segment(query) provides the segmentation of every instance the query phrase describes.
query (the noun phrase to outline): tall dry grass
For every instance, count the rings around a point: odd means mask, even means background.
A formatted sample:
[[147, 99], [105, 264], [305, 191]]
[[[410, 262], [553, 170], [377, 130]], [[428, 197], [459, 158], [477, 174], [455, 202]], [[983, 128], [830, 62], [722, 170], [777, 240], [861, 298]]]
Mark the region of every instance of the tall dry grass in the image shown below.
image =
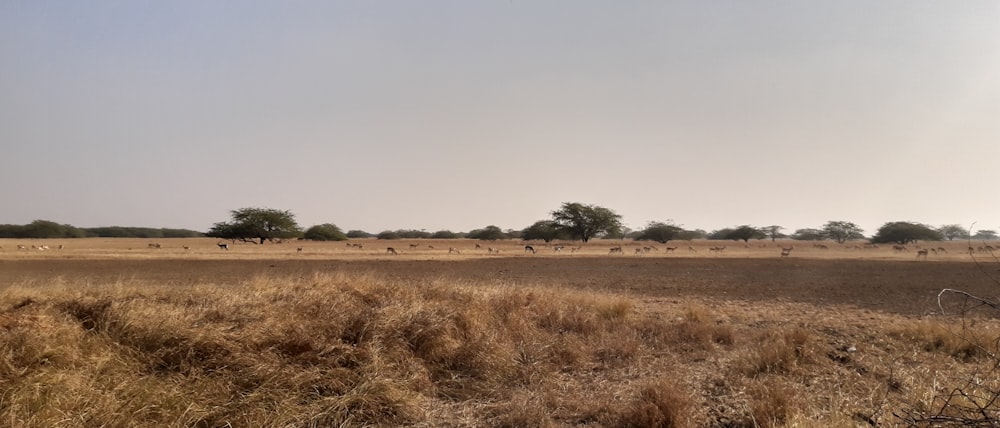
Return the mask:
[[[719, 303], [643, 302], [613, 295], [566, 290], [554, 284], [462, 283], [451, 280], [400, 280], [371, 275], [332, 273], [289, 277], [258, 276], [238, 285], [170, 285], [128, 280], [105, 284], [69, 280], [8, 286], [0, 296], [0, 425], [33, 427], [150, 426], [184, 427], [335, 426], [571, 426], [694, 427], [854, 426], [872, 421], [892, 427], [894, 405], [919, 402], [934, 406], [935, 376], [974, 373], [982, 359], [944, 341], [935, 329], [905, 320], [886, 327], [884, 318], [861, 326], [854, 322], [815, 324], [815, 314], [791, 323], [785, 313], [763, 305], [749, 310]], [[857, 344], [860, 350], [848, 352], [846, 344]]]
[[[1, 422], [15, 426], [306, 426], [403, 425], [426, 421], [433, 401], [509, 402], [520, 391], [539, 390], [559, 374], [629, 364], [652, 350], [640, 331], [651, 329], [650, 321], [638, 317], [628, 301], [618, 298], [540, 288], [522, 289], [503, 285], [490, 287], [434, 282], [420, 284], [332, 274], [301, 278], [257, 278], [241, 287], [192, 286], [182, 287], [126, 282], [106, 285], [52, 284], [8, 288], [1, 301], [3, 338], [0, 342]], [[524, 405], [522, 420], [549, 414]]]

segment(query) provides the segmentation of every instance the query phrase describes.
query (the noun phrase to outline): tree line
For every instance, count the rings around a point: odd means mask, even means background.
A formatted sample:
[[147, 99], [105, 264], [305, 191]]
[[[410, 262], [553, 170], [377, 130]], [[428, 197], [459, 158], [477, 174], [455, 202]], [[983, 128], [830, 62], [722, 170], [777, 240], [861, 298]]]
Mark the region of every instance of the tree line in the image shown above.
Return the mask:
[[761, 226], [741, 225], [707, 232], [700, 229], [689, 230], [670, 221], [651, 221], [639, 230], [632, 230], [622, 225], [622, 216], [609, 208], [575, 202], [565, 202], [546, 219], [539, 220], [522, 230], [502, 229], [494, 225], [465, 232], [415, 230], [411, 229], [387, 230], [374, 234], [359, 230], [344, 232], [333, 223], [315, 225], [303, 230], [298, 224], [293, 213], [286, 210], [250, 207], [230, 211], [230, 221], [215, 223], [207, 233], [183, 229], [120, 227], [81, 228], [39, 219], [27, 225], [0, 225], [0, 238], [63, 238], [108, 237], [159, 238], [206, 236], [235, 241], [253, 242], [259, 244], [297, 238], [320, 241], [337, 241], [355, 238], [400, 239], [448, 239], [465, 238], [491, 241], [513, 239], [550, 241], [559, 240], [576, 240], [586, 242], [594, 238], [615, 239], [628, 239], [666, 243], [670, 241], [702, 239], [740, 241], [790, 239], [811, 241], [832, 240], [839, 243], [865, 239], [875, 243], [893, 243], [904, 244], [921, 240], [932, 241], [961, 239], [994, 240], [1000, 238], [993, 230], [980, 230], [972, 236], [965, 228], [955, 224], [934, 227], [920, 223], [899, 221], [886, 223], [868, 238], [857, 224], [846, 221], [830, 221], [818, 228], [799, 229], [790, 234], [781, 233], [785, 228], [778, 225]]
[[777, 225], [762, 226], [742, 225], [708, 232], [699, 229], [689, 230], [670, 221], [650, 221], [642, 230], [631, 230], [622, 225], [622, 216], [608, 208], [574, 202], [565, 202], [546, 219], [540, 220], [521, 230], [503, 230], [493, 225], [463, 233], [445, 230], [434, 232], [422, 230], [388, 230], [373, 234], [358, 230], [344, 232], [332, 223], [313, 226], [303, 231], [294, 220], [294, 214], [288, 211], [260, 208], [245, 208], [231, 211], [232, 221], [215, 224], [206, 236], [257, 243], [293, 238], [316, 240], [344, 240], [352, 238], [403, 239], [448, 239], [463, 238], [485, 240], [500, 240], [511, 239], [551, 241], [556, 240], [576, 240], [586, 242], [594, 238], [617, 239], [628, 239], [666, 243], [670, 241], [699, 239], [744, 241], [769, 239], [822, 240], [832, 240], [840, 243], [864, 239], [876, 243], [893, 243], [904, 244], [917, 241], [934, 241], [960, 239], [994, 240], [998, 238], [997, 233], [990, 230], [980, 230], [974, 236], [957, 224], [934, 227], [920, 223], [899, 221], [886, 223], [868, 238], [857, 224], [846, 221], [830, 221], [818, 228], [797, 229], [793, 234], [783, 234], [784, 227]]
[[154, 228], [140, 227], [122, 227], [118, 226], [87, 228], [81, 228], [66, 224], [60, 224], [56, 222], [44, 220], [35, 220], [27, 225], [0, 224], [0, 238], [17, 239], [45, 239], [68, 238], [107, 237], [156, 238], [168, 238], [199, 237], [204, 236], [202, 232], [184, 229]]

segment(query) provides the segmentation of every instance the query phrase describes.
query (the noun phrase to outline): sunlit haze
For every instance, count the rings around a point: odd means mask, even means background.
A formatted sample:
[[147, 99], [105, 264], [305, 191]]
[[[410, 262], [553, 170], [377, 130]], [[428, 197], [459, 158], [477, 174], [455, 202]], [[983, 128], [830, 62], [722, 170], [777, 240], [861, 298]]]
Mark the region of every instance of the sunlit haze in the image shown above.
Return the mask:
[[744, 224], [785, 226], [787, 232], [839, 220], [855, 222], [871, 234], [886, 221], [906, 221], [1000, 229], [1000, 1], [757, 1], [501, 1], [344, 2], [340, 1], [0, 2], [0, 224], [25, 224], [39, 218], [81, 227], [118, 226], [185, 228], [204, 231], [242, 206], [291, 210], [302, 227], [331, 222], [346, 230], [415, 229], [465, 231], [491, 225], [519, 230], [547, 217], [564, 202], [595, 204], [615, 210], [632, 229], [657, 220], [708, 230]]

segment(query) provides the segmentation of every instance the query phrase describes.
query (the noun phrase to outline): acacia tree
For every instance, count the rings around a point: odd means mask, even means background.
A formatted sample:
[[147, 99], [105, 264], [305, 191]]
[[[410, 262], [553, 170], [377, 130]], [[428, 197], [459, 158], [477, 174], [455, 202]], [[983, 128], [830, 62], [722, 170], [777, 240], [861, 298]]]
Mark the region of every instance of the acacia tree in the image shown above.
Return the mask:
[[504, 239], [509, 239], [508, 235], [495, 225], [489, 225], [482, 229], [476, 229], [469, 232], [465, 238], [492, 241]]
[[273, 241], [277, 239], [293, 238], [301, 235], [301, 230], [290, 211], [264, 208], [243, 208], [231, 211], [232, 221], [215, 223], [206, 235], [211, 237], [257, 243], [262, 244], [267, 241]]
[[863, 230], [859, 226], [851, 222], [843, 221], [829, 221], [823, 226], [822, 231], [825, 236], [836, 241], [841, 244], [845, 243], [847, 240], [860, 239], [864, 239]]
[[766, 237], [766, 233], [757, 228], [747, 225], [743, 225], [733, 229], [732, 229], [725, 235], [725, 239], [740, 240], [747, 242], [751, 239], [763, 239]]
[[671, 240], [678, 239], [678, 237], [684, 230], [678, 226], [661, 222], [650, 222], [638, 235], [635, 239], [638, 240], [650, 240], [664, 244], [665, 244]]
[[777, 239], [784, 238], [787, 236], [780, 232], [784, 227], [776, 225], [769, 226], [763, 227], [760, 230], [768, 236], [773, 243]]
[[318, 241], [340, 241], [348, 239], [346, 235], [342, 232], [340, 228], [333, 224], [328, 223], [313, 226], [306, 230], [303, 236], [306, 239]]
[[983, 240], [997, 240], [1000, 236], [995, 231], [991, 230], [978, 230], [975, 235], [971, 236], [972, 239]]
[[943, 225], [937, 229], [948, 241], [953, 240], [957, 238], [962, 239], [969, 239], [970, 237], [969, 232], [963, 227], [957, 224], [951, 224], [947, 225]]
[[526, 240], [542, 240], [545, 242], [550, 242], [555, 239], [563, 239], [565, 234], [553, 220], [541, 220], [536, 222], [521, 232], [521, 239]]
[[803, 229], [797, 229], [791, 236], [792, 239], [797, 240], [820, 241], [826, 238], [824, 232], [818, 229], [808, 228]]
[[561, 208], [552, 212], [553, 221], [559, 229], [566, 232], [570, 237], [587, 242], [592, 238], [620, 232], [622, 228], [622, 216], [609, 209], [594, 205], [588, 205], [567, 202], [562, 204]]
[[896, 243], [901, 245], [920, 240], [935, 241], [939, 241], [944, 239], [942, 233], [928, 226], [919, 223], [905, 222], [891, 222], [883, 225], [872, 238], [872, 243]]

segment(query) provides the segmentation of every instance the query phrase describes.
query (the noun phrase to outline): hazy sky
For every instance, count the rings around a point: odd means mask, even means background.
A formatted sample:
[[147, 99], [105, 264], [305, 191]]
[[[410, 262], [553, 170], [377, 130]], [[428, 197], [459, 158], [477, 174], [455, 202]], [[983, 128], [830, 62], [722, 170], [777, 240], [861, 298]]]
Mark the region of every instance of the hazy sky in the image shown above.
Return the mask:
[[788, 232], [837, 220], [854, 221], [870, 234], [887, 221], [911, 220], [936, 225], [954, 223], [1000, 229], [1000, 2], [992, 1], [423, 1], [0, 1], [0, 223], [24, 224], [39, 218], [84, 227], [119, 225], [205, 230], [237, 208], [253, 206], [291, 210], [303, 227], [331, 221], [345, 230], [416, 229], [466, 231], [492, 224], [518, 230], [546, 217], [564, 201], [597, 204], [616, 210], [630, 228], [670, 219], [686, 227], [710, 230], [741, 224], [786, 226]]

